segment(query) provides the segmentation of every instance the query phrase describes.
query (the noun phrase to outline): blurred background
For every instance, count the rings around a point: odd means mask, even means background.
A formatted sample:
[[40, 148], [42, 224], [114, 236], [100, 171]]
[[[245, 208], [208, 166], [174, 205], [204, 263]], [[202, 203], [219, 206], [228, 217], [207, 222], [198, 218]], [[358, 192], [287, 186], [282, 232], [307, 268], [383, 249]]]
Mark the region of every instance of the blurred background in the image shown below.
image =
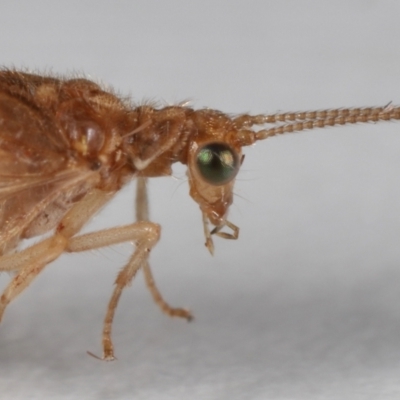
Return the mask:
[[[49, 266], [33, 284], [8, 307], [0, 328], [0, 398], [191, 399], [340, 399], [398, 398], [400, 391], [400, 201], [400, 124], [394, 122], [330, 129], [272, 138], [245, 149], [246, 158], [237, 180], [229, 219], [241, 228], [239, 241], [215, 240], [215, 257], [211, 257], [204, 246], [200, 211], [189, 195], [184, 167], [177, 165], [171, 178], [152, 179], [149, 185], [152, 220], [163, 225], [162, 238], [150, 258], [159, 289], [172, 305], [190, 307], [196, 318], [193, 323], [171, 320], [161, 314], [148, 294], [141, 273], [123, 294], [116, 316], [113, 337], [118, 361], [106, 364], [86, 355], [87, 349], [101, 356], [101, 327], [116, 275], [132, 251], [130, 244], [75, 255], [67, 254]], [[399, 1], [207, 1], [114, 1], [88, 0], [17, 2], [5, 0], [0, 3], [0, 63], [5, 67], [66, 76], [79, 73], [110, 86], [139, 104], [146, 99], [164, 105], [189, 100], [194, 108], [208, 107], [230, 113], [260, 113], [400, 103]], [[84, 230], [90, 231], [133, 221], [134, 185], [129, 185]], [[11, 277], [3, 272], [0, 281], [4, 287]]]

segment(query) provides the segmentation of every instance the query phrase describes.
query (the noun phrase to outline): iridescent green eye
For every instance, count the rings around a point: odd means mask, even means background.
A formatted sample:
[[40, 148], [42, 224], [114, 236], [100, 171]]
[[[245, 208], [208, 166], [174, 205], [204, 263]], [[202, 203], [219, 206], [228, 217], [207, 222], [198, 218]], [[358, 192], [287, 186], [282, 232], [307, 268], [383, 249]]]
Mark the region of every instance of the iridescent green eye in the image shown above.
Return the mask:
[[209, 143], [199, 150], [197, 154], [196, 161], [199, 172], [206, 181], [214, 185], [220, 185], [225, 184], [235, 177], [239, 168], [239, 159], [237, 154], [230, 147], [223, 143]]

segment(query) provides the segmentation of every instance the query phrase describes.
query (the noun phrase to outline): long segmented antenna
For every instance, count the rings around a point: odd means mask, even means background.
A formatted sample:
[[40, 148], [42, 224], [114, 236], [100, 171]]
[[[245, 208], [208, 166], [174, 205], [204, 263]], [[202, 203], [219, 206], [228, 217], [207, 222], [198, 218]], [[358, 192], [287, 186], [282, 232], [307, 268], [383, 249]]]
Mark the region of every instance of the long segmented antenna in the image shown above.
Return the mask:
[[386, 107], [354, 108], [337, 109], [314, 111], [281, 113], [266, 115], [257, 115], [253, 116], [247, 115], [241, 115], [235, 119], [235, 124], [239, 127], [246, 129], [255, 125], [274, 124], [281, 122], [287, 122], [291, 121], [292, 123], [281, 125], [266, 129], [263, 129], [255, 133], [255, 140], [263, 140], [273, 136], [287, 133], [291, 133], [318, 128], [331, 127], [337, 125], [341, 125], [361, 123], [368, 123], [381, 121], [400, 120], [400, 106], [394, 106], [389, 103]]

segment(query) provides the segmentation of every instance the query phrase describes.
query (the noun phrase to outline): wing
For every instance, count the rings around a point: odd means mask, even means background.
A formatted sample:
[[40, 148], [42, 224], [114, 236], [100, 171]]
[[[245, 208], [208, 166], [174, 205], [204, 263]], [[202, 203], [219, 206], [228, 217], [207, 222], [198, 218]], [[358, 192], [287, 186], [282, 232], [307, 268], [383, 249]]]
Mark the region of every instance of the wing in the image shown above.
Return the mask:
[[85, 164], [71, 161], [68, 145], [55, 124], [55, 118], [39, 109], [24, 99], [3, 88], [3, 84], [0, 79], [0, 254], [13, 249], [22, 237], [33, 236], [44, 232], [26, 234], [26, 230], [39, 215], [47, 210], [49, 222], [41, 231], [50, 229], [57, 218], [61, 218], [74, 198], [91, 188], [91, 177], [95, 174]]

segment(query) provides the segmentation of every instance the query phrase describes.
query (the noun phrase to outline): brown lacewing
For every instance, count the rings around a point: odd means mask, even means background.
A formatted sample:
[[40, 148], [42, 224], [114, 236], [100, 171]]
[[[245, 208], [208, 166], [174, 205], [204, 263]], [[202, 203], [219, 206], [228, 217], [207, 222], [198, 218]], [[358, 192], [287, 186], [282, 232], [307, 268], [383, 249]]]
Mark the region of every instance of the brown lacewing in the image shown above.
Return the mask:
[[[186, 165], [191, 197], [197, 202], [202, 213], [206, 248], [213, 253], [213, 236], [237, 240], [239, 229], [227, 219], [228, 209], [232, 202], [234, 181], [243, 160], [242, 147], [276, 135], [338, 125], [396, 120], [400, 119], [400, 107], [393, 106], [284, 113], [268, 115], [240, 115], [233, 117], [216, 110], [204, 109], [197, 110], [181, 105], [158, 108], [147, 105], [135, 107], [126, 100], [86, 79], [66, 79], [37, 75], [11, 70], [1, 70], [0, 75], [0, 271], [14, 271], [14, 276], [0, 297], [0, 320], [6, 307], [46, 266], [65, 252], [79, 252], [128, 241], [135, 242], [136, 246], [131, 257], [119, 274], [106, 313], [102, 337], [104, 360], [114, 360], [111, 331], [114, 314], [123, 289], [130, 283], [138, 270], [143, 270], [147, 286], [156, 302], [166, 315], [182, 317], [189, 320], [193, 317], [187, 309], [170, 307], [163, 299], [155, 284], [149, 265], [149, 253], [159, 239], [160, 226], [149, 220], [146, 187], [146, 178], [170, 175], [172, 163], [180, 162]], [[84, 224], [128, 182], [137, 178], [136, 208], [136, 220], [130, 224], [86, 234], [79, 233]], [[17, 251], [18, 244], [24, 239], [42, 235], [51, 232], [50, 236], [23, 250]]]

